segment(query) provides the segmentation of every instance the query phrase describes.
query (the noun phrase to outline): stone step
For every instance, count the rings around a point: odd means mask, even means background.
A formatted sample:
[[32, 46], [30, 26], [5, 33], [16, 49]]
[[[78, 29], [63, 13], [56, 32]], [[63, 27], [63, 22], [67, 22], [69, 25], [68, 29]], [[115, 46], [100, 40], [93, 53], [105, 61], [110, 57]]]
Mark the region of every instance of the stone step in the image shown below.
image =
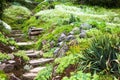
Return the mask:
[[11, 34], [21, 34], [23, 32], [20, 30], [12, 30]]
[[34, 52], [30, 52], [28, 53], [27, 51], [26, 55], [31, 58], [37, 58], [42, 56], [43, 54], [43, 52], [41, 51], [32, 51]]
[[37, 75], [37, 73], [26, 73], [24, 74], [23, 75], [23, 79], [21, 80], [33, 80]]
[[21, 33], [22, 34], [10, 34], [7, 36], [12, 37], [21, 37], [25, 35]]
[[37, 67], [30, 70], [30, 71], [24, 74], [23, 75], [23, 80], [32, 80], [37, 76], [38, 72], [46, 68], [47, 67]]
[[35, 43], [33, 42], [18, 42], [17, 44], [18, 46], [22, 46], [33, 45]]
[[30, 64], [33, 66], [39, 66], [40, 64], [44, 64], [54, 60], [53, 58], [42, 58], [40, 59], [30, 60], [29, 63]]
[[28, 72], [34, 73], [37, 73], [41, 70], [45, 69], [47, 67], [37, 67], [32, 69]]

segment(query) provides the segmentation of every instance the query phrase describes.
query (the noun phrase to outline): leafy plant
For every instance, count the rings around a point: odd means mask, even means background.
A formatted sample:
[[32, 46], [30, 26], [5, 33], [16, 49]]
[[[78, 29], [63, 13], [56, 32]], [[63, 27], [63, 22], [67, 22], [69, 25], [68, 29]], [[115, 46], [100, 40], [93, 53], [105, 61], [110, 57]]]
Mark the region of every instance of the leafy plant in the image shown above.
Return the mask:
[[58, 66], [56, 70], [57, 73], [63, 73], [64, 70], [71, 65], [73, 65], [79, 62], [80, 55], [76, 54], [77, 55], [70, 54], [70, 55], [60, 58], [55, 59], [55, 64], [58, 64]]
[[109, 75], [104, 75], [96, 74], [92, 75], [89, 73], [83, 73], [82, 71], [78, 71], [74, 73], [73, 74], [72, 72], [70, 77], [65, 77], [61, 80], [116, 80], [113, 76]]
[[10, 55], [9, 57], [8, 55], [4, 53], [0, 53], [0, 62], [4, 61], [5, 60], [9, 60], [10, 59]]
[[11, 38], [9, 38], [5, 37], [0, 31], [0, 43], [6, 44], [7, 45], [16, 46], [16, 42]]
[[0, 71], [0, 80], [8, 80], [8, 78], [6, 74], [2, 71]]
[[47, 52], [43, 54], [43, 57], [48, 58], [49, 58], [53, 57], [53, 53], [56, 48], [53, 48]]
[[25, 61], [29, 61], [30, 59], [29, 58], [24, 51], [19, 51], [16, 53], [14, 53], [14, 55], [21, 58]]
[[52, 71], [53, 67], [51, 66], [47, 66], [45, 69], [41, 70], [35, 78], [34, 80], [50, 80], [52, 75]]
[[99, 72], [109, 73], [116, 74], [114, 75], [118, 76], [120, 75], [118, 58], [117, 58], [119, 51], [120, 42], [120, 38], [114, 35], [106, 35], [108, 34], [97, 37], [92, 40], [91, 44], [88, 49], [84, 50], [83, 53], [82, 61], [79, 63], [81, 63], [81, 67], [83, 71], [87, 72], [91, 71], [89, 72], [94, 73], [94, 71]]

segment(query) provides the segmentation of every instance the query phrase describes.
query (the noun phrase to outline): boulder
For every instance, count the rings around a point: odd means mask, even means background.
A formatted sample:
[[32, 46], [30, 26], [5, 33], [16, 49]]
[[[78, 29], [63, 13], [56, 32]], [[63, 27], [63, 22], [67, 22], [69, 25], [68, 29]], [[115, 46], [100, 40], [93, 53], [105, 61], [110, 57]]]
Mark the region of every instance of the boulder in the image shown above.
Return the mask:
[[3, 70], [5, 72], [10, 72], [14, 70], [14, 65], [12, 64], [6, 64], [4, 63], [0, 65], [0, 70]]
[[66, 37], [66, 41], [69, 41], [75, 39], [75, 36], [74, 35], [70, 35]]
[[60, 42], [56, 45], [59, 47], [60, 47], [64, 44], [63, 40], [62, 42]]
[[63, 32], [58, 39], [58, 42], [64, 41], [66, 38], [66, 36]]
[[81, 38], [85, 38], [86, 36], [86, 32], [81, 32], [79, 36]]

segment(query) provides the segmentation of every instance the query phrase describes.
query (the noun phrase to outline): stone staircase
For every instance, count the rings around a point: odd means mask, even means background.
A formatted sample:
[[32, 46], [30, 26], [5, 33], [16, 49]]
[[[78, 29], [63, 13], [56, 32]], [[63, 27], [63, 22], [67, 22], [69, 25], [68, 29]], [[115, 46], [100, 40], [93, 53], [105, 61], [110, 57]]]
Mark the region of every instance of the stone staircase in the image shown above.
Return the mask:
[[[29, 60], [28, 64], [33, 67], [30, 69], [22, 75], [22, 80], [35, 80], [33, 79], [37, 76], [38, 72], [46, 68], [44, 65], [47, 63], [49, 63], [53, 61], [55, 59], [51, 58], [42, 58], [42, 56], [43, 52], [41, 51], [27, 50], [29, 51], [26, 51], [27, 56], [30, 58], [30, 62]], [[43, 66], [40, 66], [41, 65]]]
[[[44, 58], [42, 57], [43, 53], [42, 51], [30, 50], [24, 50], [26, 54], [30, 59], [30, 60], [24, 67], [23, 71], [24, 71], [26, 72], [22, 72], [22, 75], [17, 77], [22, 78], [19, 80], [35, 80], [33, 79], [37, 76], [38, 72], [46, 68], [45, 65], [46, 64], [51, 62], [55, 59], [51, 58]], [[21, 30], [12, 30], [11, 34], [9, 34], [9, 37], [14, 38], [17, 43], [17, 44], [19, 47], [22, 46], [20, 47], [32, 45], [36, 42], [31, 41], [33, 42], [26, 42], [24, 35]], [[36, 29], [34, 30], [38, 30], [37, 32], [39, 32], [39, 31], [40, 30]], [[27, 66], [27, 67], [25, 70], [25, 66]], [[41, 32], [42, 29], [40, 29]], [[43, 66], [40, 66], [41, 65]]]
[[12, 30], [12, 31], [8, 36], [8, 37], [16, 39], [15, 40], [15, 41], [20, 42], [24, 42], [25, 41], [25, 37], [23, 33], [22, 34], [22, 30], [20, 30], [14, 29], [16, 30]]

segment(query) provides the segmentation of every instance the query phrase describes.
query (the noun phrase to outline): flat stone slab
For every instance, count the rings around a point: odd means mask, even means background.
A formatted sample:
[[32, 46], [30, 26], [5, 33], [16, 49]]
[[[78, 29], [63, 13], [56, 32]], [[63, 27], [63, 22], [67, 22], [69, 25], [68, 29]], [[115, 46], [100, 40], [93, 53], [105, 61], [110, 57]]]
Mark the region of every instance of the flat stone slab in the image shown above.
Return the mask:
[[23, 74], [23, 80], [33, 80], [37, 75], [37, 73], [27, 73]]
[[36, 58], [42, 56], [42, 55], [41, 51], [36, 51], [34, 52], [25, 54], [29, 57], [32, 58]]
[[30, 45], [34, 44], [34, 42], [18, 42], [17, 45], [19, 46], [23, 46]]
[[37, 66], [41, 64], [42, 64], [55, 60], [52, 58], [44, 59], [46, 58], [42, 58], [40, 59], [30, 60], [29, 63], [33, 66]]
[[47, 67], [37, 67], [32, 69], [28, 72], [34, 73], [37, 73], [41, 70], [45, 69]]

